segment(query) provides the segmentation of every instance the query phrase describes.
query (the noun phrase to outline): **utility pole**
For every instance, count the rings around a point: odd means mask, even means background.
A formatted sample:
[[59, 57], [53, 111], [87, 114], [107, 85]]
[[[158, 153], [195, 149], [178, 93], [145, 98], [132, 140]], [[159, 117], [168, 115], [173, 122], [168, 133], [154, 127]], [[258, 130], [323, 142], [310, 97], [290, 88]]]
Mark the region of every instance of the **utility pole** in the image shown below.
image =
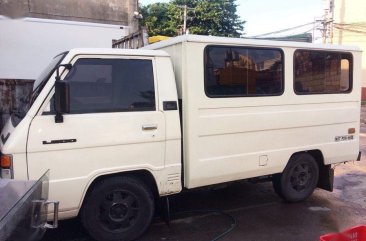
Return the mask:
[[187, 5], [184, 5], [184, 18], [183, 16], [184, 20], [183, 29], [183, 34], [186, 34], [187, 24]]
[[186, 5], [179, 5], [175, 6], [181, 9], [183, 9], [183, 33], [181, 34], [185, 35], [187, 32], [187, 20], [188, 10], [194, 10], [194, 8], [190, 8]]
[[326, 43], [333, 43], [333, 32], [334, 12], [334, 0], [324, 0], [326, 5], [324, 9], [324, 14], [322, 19], [317, 21], [321, 23], [322, 27], [318, 28], [321, 32], [323, 41], [321, 41], [325, 44]]
[[329, 0], [329, 11], [330, 23], [328, 27], [329, 27], [328, 32], [329, 32], [330, 42], [332, 45], [333, 43], [333, 33], [334, 25], [333, 27], [334, 23], [334, 0]]

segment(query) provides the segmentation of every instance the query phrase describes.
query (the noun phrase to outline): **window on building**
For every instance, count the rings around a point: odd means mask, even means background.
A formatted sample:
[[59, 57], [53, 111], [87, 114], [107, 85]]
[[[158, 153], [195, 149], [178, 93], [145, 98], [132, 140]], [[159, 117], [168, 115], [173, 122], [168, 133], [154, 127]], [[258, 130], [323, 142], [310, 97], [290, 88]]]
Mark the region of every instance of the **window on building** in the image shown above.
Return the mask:
[[235, 97], [258, 96], [266, 96], [281, 95], [284, 91], [283, 68], [283, 55], [282, 51], [277, 49], [257, 48], [239, 47], [217, 46], [208, 46], [205, 50], [205, 91], [207, 96], [212, 97]]
[[153, 72], [151, 60], [121, 59], [79, 59], [65, 78], [70, 84], [70, 105], [71, 113], [121, 112], [126, 111], [148, 111], [155, 110], [155, 96]]
[[294, 57], [294, 78], [295, 92], [298, 94], [316, 94], [339, 93], [346, 93], [351, 91], [352, 87], [352, 55], [349, 53], [344, 53], [324, 51], [304, 50], [296, 50]]

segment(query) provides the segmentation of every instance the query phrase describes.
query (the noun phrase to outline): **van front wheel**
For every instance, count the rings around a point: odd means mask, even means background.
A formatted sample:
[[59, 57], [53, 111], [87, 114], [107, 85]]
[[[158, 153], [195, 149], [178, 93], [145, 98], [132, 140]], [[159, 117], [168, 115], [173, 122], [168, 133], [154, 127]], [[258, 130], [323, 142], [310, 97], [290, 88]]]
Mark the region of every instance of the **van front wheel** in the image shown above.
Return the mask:
[[126, 241], [135, 240], [144, 233], [150, 224], [154, 213], [154, 201], [153, 196], [149, 188], [142, 181], [133, 177], [128, 176], [124, 177], [114, 177], [106, 179], [96, 184], [87, 196], [81, 212], [81, 219], [84, 226], [93, 238], [100, 241]]
[[300, 153], [292, 156], [290, 160], [286, 166], [283, 172], [279, 174], [275, 174], [273, 177], [273, 186], [276, 193], [285, 200], [289, 202], [299, 202], [305, 200], [312, 194], [316, 187], [318, 182], [319, 176], [319, 168], [317, 163], [311, 155], [307, 153]]

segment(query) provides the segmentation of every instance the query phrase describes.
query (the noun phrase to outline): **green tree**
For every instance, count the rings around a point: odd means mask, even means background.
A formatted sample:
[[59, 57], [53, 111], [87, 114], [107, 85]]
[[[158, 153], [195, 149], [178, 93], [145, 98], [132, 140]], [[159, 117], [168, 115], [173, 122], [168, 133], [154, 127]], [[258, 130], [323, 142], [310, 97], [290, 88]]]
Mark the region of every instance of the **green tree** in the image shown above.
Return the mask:
[[240, 37], [244, 28], [245, 21], [241, 20], [237, 13], [237, 7], [236, 0], [173, 0], [168, 3], [158, 3], [146, 5], [141, 7], [141, 12], [143, 16], [142, 25], [148, 27], [149, 36], [159, 35], [172, 36], [178, 35], [179, 31], [183, 26], [183, 9], [178, 6], [186, 5], [189, 7], [187, 23], [187, 27], [191, 34], [220, 36], [235, 37]]

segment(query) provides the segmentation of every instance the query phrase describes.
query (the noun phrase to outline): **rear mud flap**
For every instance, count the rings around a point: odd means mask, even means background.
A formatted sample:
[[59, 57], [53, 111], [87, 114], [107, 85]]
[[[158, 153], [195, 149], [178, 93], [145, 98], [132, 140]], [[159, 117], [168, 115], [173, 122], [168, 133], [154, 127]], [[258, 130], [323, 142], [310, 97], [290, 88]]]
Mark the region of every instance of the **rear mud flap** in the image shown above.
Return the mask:
[[333, 191], [334, 177], [334, 169], [331, 168], [331, 165], [324, 165], [326, 166], [322, 166], [319, 171], [319, 179], [317, 187], [331, 192]]

